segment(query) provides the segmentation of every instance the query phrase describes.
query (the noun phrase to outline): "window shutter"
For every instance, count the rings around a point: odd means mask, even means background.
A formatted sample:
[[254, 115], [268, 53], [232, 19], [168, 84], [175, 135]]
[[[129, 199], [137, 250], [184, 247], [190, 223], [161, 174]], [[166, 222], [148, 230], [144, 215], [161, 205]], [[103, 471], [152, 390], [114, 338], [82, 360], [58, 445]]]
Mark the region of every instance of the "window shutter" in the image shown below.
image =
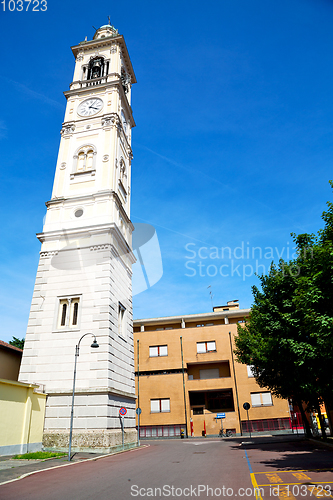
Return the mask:
[[160, 400], [151, 400], [151, 410], [152, 414], [154, 412], [160, 412]]
[[150, 357], [154, 357], [158, 356], [158, 347], [156, 346], [152, 347], [149, 347], [149, 355]]
[[216, 351], [216, 346], [215, 341], [211, 341], [213, 342], [207, 342], [207, 351]]
[[265, 392], [261, 394], [262, 398], [262, 401], [263, 405], [272, 405], [272, 400], [271, 393], [269, 392]]
[[159, 347], [160, 355], [161, 356], [167, 356], [168, 354], [168, 350], [167, 346], [161, 346]]
[[197, 343], [197, 353], [202, 353], [206, 352], [206, 347], [205, 343]]
[[255, 407], [256, 406], [261, 406], [261, 402], [260, 393], [251, 393], [251, 405]]
[[170, 410], [170, 400], [168, 399], [161, 399], [161, 412], [169, 412]]

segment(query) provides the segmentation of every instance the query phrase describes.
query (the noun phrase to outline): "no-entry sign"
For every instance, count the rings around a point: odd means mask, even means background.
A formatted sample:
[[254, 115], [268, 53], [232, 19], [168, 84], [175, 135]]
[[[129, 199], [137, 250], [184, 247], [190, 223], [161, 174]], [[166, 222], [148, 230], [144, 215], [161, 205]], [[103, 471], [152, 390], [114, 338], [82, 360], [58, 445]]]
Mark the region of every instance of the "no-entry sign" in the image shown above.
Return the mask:
[[123, 407], [121, 409], [120, 407], [119, 414], [123, 416], [126, 415], [127, 411], [127, 409]]

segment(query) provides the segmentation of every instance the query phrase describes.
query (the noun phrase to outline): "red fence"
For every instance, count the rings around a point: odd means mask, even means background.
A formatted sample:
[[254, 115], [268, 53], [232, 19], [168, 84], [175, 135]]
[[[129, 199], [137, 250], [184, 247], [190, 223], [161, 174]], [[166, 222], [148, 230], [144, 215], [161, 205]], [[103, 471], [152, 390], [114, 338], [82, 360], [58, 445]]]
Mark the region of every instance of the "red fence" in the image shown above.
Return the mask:
[[242, 421], [242, 428], [243, 432], [258, 432], [271, 431], [280, 430], [291, 429], [291, 424], [289, 418], [279, 418], [275, 419], [268, 419], [258, 420]]

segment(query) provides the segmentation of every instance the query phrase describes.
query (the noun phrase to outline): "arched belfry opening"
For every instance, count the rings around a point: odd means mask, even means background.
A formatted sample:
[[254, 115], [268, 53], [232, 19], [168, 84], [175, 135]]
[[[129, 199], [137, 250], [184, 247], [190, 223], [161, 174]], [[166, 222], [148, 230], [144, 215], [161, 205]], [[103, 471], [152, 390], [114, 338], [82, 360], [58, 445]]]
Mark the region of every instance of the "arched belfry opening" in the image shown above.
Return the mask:
[[104, 76], [104, 65], [105, 67], [104, 58], [102, 57], [94, 57], [90, 62], [88, 68], [88, 73], [87, 78], [88, 80], [101, 77]]

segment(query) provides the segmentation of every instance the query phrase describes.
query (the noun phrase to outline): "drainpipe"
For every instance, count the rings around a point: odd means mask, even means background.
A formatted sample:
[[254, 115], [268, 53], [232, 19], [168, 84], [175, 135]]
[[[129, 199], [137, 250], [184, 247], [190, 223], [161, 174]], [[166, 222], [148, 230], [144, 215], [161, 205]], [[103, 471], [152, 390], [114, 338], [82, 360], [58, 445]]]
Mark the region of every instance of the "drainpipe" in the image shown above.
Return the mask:
[[[140, 408], [139, 397], [139, 340], [137, 340], [137, 360], [138, 382], [138, 390], [137, 407]], [[140, 448], [140, 410], [137, 415], [138, 421], [138, 445]]]
[[243, 435], [242, 428], [241, 418], [240, 413], [240, 408], [239, 404], [238, 391], [236, 377], [235, 368], [233, 351], [232, 344], [231, 332], [229, 331], [230, 348], [231, 352], [231, 356], [233, 368], [234, 379], [236, 396], [238, 412], [239, 423], [240, 427], [241, 436]]
[[180, 336], [181, 350], [182, 369], [183, 385], [184, 400], [185, 416], [186, 437], [187, 438], [188, 438], [188, 434], [187, 417], [186, 395], [185, 386], [184, 366], [183, 359], [183, 351], [182, 340], [182, 336]]

